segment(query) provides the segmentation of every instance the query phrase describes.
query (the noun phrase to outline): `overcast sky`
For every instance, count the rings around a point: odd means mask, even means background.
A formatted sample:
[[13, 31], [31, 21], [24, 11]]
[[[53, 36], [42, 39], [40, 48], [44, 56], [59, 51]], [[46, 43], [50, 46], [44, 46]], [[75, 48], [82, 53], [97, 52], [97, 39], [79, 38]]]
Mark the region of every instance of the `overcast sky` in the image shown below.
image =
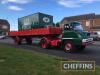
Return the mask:
[[17, 22], [18, 18], [31, 14], [38, 12], [40, 12], [52, 15], [54, 16], [54, 21], [55, 23], [60, 21], [65, 17], [69, 16], [73, 16], [82, 14], [93, 13], [100, 14], [100, 0], [0, 0], [0, 19], [7, 19], [9, 22], [11, 26], [11, 30], [17, 30], [18, 26]]

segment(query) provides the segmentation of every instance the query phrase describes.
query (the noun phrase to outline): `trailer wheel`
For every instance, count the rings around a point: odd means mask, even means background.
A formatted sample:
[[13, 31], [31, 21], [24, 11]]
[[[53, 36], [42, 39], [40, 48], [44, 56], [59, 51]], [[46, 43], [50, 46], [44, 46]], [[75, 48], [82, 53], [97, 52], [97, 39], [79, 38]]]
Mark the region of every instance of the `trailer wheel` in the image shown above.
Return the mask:
[[26, 38], [26, 40], [27, 44], [31, 45], [32, 43], [32, 39], [30, 38]]
[[16, 44], [20, 45], [22, 43], [22, 39], [18, 37], [14, 37], [16, 38], [14, 39]]
[[49, 45], [46, 39], [42, 39], [40, 43], [41, 48], [45, 48], [43, 49], [49, 48]]
[[66, 41], [64, 45], [64, 48], [65, 52], [70, 53], [75, 51], [75, 47], [71, 41]]

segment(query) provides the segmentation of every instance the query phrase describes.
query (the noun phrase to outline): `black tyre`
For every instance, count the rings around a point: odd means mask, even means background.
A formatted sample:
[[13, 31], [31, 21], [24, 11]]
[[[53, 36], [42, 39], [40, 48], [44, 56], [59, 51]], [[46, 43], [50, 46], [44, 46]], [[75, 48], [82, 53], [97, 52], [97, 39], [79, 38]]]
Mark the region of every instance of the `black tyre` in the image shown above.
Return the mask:
[[15, 43], [15, 44], [20, 45], [21, 45], [22, 41], [22, 39], [18, 37], [17, 37], [14, 39]]
[[32, 43], [32, 39], [30, 38], [26, 38], [26, 40], [27, 44], [31, 45]]

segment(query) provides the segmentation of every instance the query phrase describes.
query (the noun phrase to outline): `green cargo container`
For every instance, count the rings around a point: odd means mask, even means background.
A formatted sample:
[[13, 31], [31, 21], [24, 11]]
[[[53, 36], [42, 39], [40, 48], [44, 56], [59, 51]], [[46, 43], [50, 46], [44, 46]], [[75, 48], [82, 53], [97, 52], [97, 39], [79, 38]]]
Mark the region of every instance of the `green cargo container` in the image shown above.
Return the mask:
[[37, 28], [42, 28], [47, 26], [48, 25], [53, 25], [53, 16], [42, 13], [39, 12], [37, 13], [23, 17], [18, 19], [18, 30], [23, 30]]

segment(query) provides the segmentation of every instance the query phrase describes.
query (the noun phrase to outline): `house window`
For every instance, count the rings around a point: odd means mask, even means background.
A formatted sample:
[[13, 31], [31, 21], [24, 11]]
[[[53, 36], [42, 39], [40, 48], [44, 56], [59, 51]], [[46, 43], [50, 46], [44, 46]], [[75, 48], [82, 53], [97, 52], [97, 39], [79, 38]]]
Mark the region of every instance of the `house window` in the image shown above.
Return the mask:
[[89, 20], [87, 21], [86, 22], [86, 26], [90, 26], [90, 20]]

